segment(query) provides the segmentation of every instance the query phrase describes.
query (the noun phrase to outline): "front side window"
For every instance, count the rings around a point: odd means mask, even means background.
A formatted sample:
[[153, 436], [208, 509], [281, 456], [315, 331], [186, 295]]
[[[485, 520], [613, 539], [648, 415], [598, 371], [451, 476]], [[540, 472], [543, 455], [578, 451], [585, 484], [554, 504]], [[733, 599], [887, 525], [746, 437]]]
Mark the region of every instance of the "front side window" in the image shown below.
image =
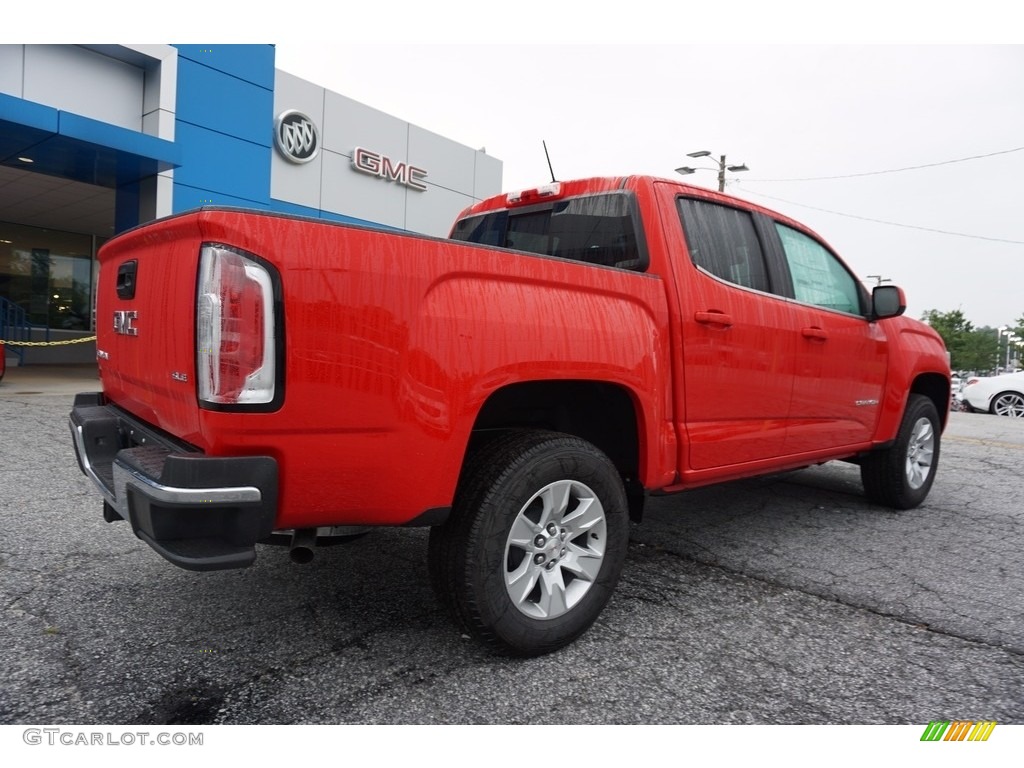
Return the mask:
[[830, 251], [815, 240], [803, 233], [777, 222], [775, 225], [781, 241], [792, 278], [795, 298], [799, 301], [828, 309], [855, 314], [862, 314], [861, 293], [854, 278]]
[[699, 200], [680, 198], [678, 202], [679, 213], [682, 221], [691, 259], [696, 266], [727, 282], [765, 292], [769, 291], [770, 287], [764, 255], [750, 213], [726, 206]]
[[589, 263], [626, 269], [642, 269], [645, 263], [637, 235], [634, 200], [630, 193], [620, 192], [555, 201], [550, 204], [522, 210], [502, 210], [467, 218], [457, 222], [451, 235], [452, 239], [486, 245], [502, 247]]

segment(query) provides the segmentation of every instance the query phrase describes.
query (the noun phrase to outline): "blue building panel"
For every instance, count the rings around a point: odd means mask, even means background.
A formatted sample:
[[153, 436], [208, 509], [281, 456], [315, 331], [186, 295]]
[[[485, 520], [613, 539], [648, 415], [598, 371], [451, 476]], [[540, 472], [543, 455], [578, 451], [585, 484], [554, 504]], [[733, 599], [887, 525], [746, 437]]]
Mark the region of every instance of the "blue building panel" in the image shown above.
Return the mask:
[[397, 228], [358, 218], [344, 215], [278, 200], [272, 199], [269, 206], [273, 212], [300, 216], [334, 222], [354, 224], [392, 231], [405, 231]]
[[273, 91], [188, 60], [178, 60], [178, 94], [176, 110], [177, 124], [186, 123], [199, 126], [256, 144], [270, 146], [273, 139]]
[[236, 197], [219, 192], [196, 188], [175, 182], [174, 187], [174, 214], [210, 205], [260, 210], [265, 210], [269, 207], [265, 202], [261, 203], [248, 198]]
[[[176, 126], [176, 143], [181, 151], [182, 167], [176, 169], [174, 179], [176, 184], [208, 192], [212, 195], [228, 196], [249, 201], [259, 207], [266, 207], [269, 203], [271, 148], [222, 134], [216, 131], [179, 121]], [[173, 206], [175, 212], [183, 209], [176, 190]], [[195, 207], [191, 204], [184, 207]]]
[[16, 124], [46, 133], [56, 133], [58, 129], [58, 110], [50, 107], [0, 92], [0, 121]]
[[273, 45], [231, 44], [215, 44], [189, 45], [174, 45], [179, 54], [179, 65], [186, 60], [233, 76], [268, 90], [273, 90], [275, 77], [275, 50]]
[[180, 150], [172, 142], [135, 131], [64, 111], [59, 112], [59, 133], [63, 136], [143, 158], [150, 158], [158, 168], [149, 174], [170, 169], [178, 165], [180, 161]]

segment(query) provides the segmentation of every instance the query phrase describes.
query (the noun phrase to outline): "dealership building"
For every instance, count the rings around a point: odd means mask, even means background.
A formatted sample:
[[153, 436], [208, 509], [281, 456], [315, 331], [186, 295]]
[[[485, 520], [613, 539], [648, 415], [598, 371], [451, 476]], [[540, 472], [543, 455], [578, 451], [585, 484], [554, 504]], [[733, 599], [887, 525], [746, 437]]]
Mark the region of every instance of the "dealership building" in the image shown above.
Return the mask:
[[[445, 236], [457, 213], [469, 204], [502, 191], [502, 163], [479, 149], [471, 148], [277, 69], [273, 45], [6, 45], [0, 45], [0, 339], [64, 341], [93, 335], [97, 320], [93, 315], [98, 248], [113, 235], [150, 220], [207, 205], [233, 206]], [[84, 362], [94, 360], [95, 345], [88, 343], [41, 347], [5, 347], [9, 363]]]

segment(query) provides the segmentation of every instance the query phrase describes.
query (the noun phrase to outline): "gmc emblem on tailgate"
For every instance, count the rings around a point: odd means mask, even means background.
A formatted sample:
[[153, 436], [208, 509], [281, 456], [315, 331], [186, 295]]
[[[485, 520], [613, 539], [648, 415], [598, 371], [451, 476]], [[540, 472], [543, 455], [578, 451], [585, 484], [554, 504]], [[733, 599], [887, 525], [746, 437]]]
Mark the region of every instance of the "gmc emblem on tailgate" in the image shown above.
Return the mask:
[[137, 319], [137, 311], [114, 311], [114, 317], [113, 326], [115, 333], [132, 336], [138, 336], [138, 330], [134, 327], [134, 323]]

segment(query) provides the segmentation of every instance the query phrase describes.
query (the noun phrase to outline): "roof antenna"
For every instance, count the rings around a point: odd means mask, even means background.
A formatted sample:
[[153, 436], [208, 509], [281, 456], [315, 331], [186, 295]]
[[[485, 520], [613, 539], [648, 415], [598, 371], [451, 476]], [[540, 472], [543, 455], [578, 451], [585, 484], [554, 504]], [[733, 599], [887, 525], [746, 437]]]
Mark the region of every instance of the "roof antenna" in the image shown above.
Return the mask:
[[546, 142], [542, 139], [542, 143], [545, 153], [545, 154], [551, 175], [551, 179], [553, 183], [557, 181], [556, 180], [551, 163], [549, 154], [546, 146]]

